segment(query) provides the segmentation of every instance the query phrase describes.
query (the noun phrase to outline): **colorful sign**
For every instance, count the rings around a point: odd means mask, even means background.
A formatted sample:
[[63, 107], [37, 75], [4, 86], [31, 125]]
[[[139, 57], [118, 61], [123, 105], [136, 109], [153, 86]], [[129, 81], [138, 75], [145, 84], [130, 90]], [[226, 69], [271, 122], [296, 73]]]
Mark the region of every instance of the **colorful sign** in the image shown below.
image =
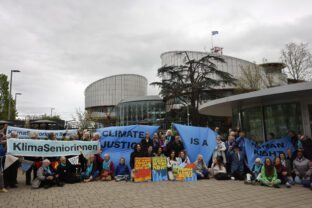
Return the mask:
[[173, 174], [175, 177], [176, 181], [197, 181], [197, 177], [195, 172], [194, 172], [196, 165], [197, 164], [191, 163], [187, 164], [183, 163], [179, 165], [175, 165], [173, 168]]
[[137, 182], [144, 182], [151, 181], [152, 178], [151, 173], [152, 172], [151, 168], [152, 158], [150, 157], [137, 157], [139, 158], [135, 158], [135, 164], [134, 181]]
[[152, 160], [152, 175], [153, 181], [163, 181], [168, 180], [167, 163], [167, 158], [165, 157], [153, 157]]

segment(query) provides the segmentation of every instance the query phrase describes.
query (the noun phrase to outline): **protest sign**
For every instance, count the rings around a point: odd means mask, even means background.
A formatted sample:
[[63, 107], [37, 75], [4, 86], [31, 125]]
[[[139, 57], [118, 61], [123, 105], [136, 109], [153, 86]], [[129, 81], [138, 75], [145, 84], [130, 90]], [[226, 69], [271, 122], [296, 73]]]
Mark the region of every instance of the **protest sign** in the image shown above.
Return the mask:
[[161, 181], [168, 180], [167, 165], [167, 158], [165, 157], [153, 157], [152, 160], [152, 175], [153, 181]]
[[[66, 130], [43, 130], [31, 129], [23, 128], [8, 126], [6, 135], [10, 138], [11, 134], [12, 130], [13, 131], [17, 132], [18, 136], [18, 138], [23, 139], [30, 139], [29, 134], [29, 133], [34, 131], [38, 132], [39, 137], [37, 138], [42, 139], [47, 139], [49, 134], [52, 133], [54, 133], [55, 134], [57, 139], [62, 139], [63, 135], [64, 134]], [[71, 129], [66, 133], [65, 137], [69, 137], [72, 134], [77, 134], [77, 129]]]
[[175, 176], [175, 180], [178, 181], [197, 181], [197, 176], [194, 169], [196, 166], [197, 165], [193, 163], [185, 164], [187, 163], [183, 163], [179, 165], [174, 165], [173, 170], [173, 175]]
[[151, 181], [152, 178], [151, 173], [151, 166], [152, 158], [150, 157], [138, 157], [136, 158], [135, 159], [135, 165], [134, 169], [135, 169], [134, 177], [134, 181], [137, 182], [144, 182]]
[[96, 154], [99, 147], [99, 141], [57, 141], [45, 140], [23, 139], [8, 139], [7, 142], [8, 153], [12, 155], [23, 156], [35, 156], [52, 157], [57, 156], [76, 155], [80, 155], [79, 147], [82, 148], [84, 154]]
[[255, 163], [255, 158], [259, 158], [264, 162], [265, 158], [269, 157], [272, 161], [275, 157], [278, 157], [280, 152], [284, 152], [287, 157], [287, 149], [290, 148], [294, 151], [294, 148], [290, 137], [284, 137], [286, 138], [277, 139], [273, 139], [258, 145], [254, 143], [248, 139], [245, 139], [245, 150], [250, 171]]
[[188, 156], [191, 161], [191, 162], [195, 162], [197, 158], [198, 154], [200, 154], [204, 156], [204, 161], [207, 165], [210, 160], [214, 151], [214, 150], [217, 145], [216, 139], [217, 133], [216, 133], [210, 129], [205, 127], [196, 127], [177, 124], [174, 124], [175, 129], [176, 128], [180, 135]]
[[130, 155], [136, 143], [140, 143], [145, 137], [145, 133], [148, 132], [152, 135], [156, 132], [159, 126], [132, 125], [134, 126], [124, 126], [108, 127], [95, 130], [101, 134], [100, 142], [102, 151], [101, 157], [103, 158], [104, 154], [109, 154], [116, 168], [119, 163], [120, 158], [123, 157], [125, 158], [127, 166], [130, 168]]

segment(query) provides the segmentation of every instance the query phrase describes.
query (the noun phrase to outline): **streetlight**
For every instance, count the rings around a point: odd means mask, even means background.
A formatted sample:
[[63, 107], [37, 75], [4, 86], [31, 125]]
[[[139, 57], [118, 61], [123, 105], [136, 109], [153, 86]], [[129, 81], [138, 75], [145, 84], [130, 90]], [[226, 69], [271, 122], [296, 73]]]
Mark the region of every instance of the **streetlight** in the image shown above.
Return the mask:
[[16, 110], [17, 102], [17, 95], [22, 95], [22, 93], [15, 93], [15, 108]]
[[51, 119], [52, 117], [52, 113], [55, 108], [51, 108]]
[[10, 116], [11, 112], [10, 113], [11, 109], [11, 99], [12, 85], [12, 81], [13, 73], [16, 72], [21, 72], [18, 70], [11, 70], [10, 83], [9, 99], [8, 114], [8, 120], [10, 120]]

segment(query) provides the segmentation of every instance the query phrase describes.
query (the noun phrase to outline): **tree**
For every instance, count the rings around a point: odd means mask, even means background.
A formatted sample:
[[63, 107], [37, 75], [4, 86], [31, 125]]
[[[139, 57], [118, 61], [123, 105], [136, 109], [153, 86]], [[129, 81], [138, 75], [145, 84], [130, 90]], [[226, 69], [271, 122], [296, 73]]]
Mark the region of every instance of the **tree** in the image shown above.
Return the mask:
[[[8, 118], [9, 96], [9, 83], [6, 75], [4, 74], [0, 74], [0, 120], [7, 120]], [[15, 102], [11, 95], [11, 105], [10, 116], [12, 120], [15, 120], [16, 115]]]
[[292, 79], [297, 80], [310, 80], [312, 77], [312, 55], [308, 48], [308, 43], [303, 43], [297, 44], [292, 42], [287, 44], [286, 44], [284, 49], [282, 49], [281, 54], [281, 60], [287, 67], [287, 73]]
[[234, 79], [231, 74], [222, 71], [217, 69], [215, 62], [220, 62], [225, 63], [224, 59], [219, 56], [207, 55], [201, 58], [197, 59], [190, 59], [187, 52], [183, 52], [186, 57], [186, 62], [182, 65], [176, 65], [168, 66], [166, 65], [158, 69], [158, 77], [162, 78], [162, 82], [154, 82], [150, 84], [161, 88], [160, 95], [164, 97], [166, 101], [171, 98], [177, 99], [181, 101], [185, 105], [190, 105], [190, 120], [193, 125], [199, 125], [199, 117], [198, 108], [200, 101], [200, 94], [205, 90], [214, 89], [223, 85], [230, 85], [234, 84]]
[[93, 123], [93, 121], [91, 117], [91, 113], [88, 111], [83, 111], [80, 109], [76, 109], [76, 113], [78, 121], [78, 126], [79, 124], [80, 128], [85, 129], [89, 128]]
[[236, 79], [236, 84], [237, 88], [236, 91], [240, 93], [254, 91], [262, 89], [269, 88], [282, 85], [284, 83], [286, 83], [285, 76], [286, 78], [285, 74], [281, 73], [280, 74], [274, 73], [274, 69], [272, 72], [272, 69], [267, 69], [255, 64], [251, 65], [245, 66], [241, 66], [241, 76]]

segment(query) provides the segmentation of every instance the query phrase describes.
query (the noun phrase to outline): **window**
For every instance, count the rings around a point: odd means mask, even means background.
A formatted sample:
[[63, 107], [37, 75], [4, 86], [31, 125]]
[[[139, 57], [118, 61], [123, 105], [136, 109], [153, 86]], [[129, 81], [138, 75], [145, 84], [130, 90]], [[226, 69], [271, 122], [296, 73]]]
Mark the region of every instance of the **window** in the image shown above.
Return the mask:
[[279, 138], [287, 136], [289, 131], [292, 130], [296, 132], [302, 132], [303, 128], [302, 124], [301, 109], [300, 104], [298, 103], [284, 103], [286, 104], [281, 104], [265, 106], [264, 108], [264, 112], [266, 131], [267, 136], [270, 132], [274, 133], [276, 138]]
[[256, 141], [262, 143], [260, 142], [264, 142], [263, 133], [262, 111], [261, 107], [254, 107], [256, 108], [251, 108], [243, 110], [242, 113], [242, 128], [248, 138], [250, 138], [252, 135], [256, 137]]

